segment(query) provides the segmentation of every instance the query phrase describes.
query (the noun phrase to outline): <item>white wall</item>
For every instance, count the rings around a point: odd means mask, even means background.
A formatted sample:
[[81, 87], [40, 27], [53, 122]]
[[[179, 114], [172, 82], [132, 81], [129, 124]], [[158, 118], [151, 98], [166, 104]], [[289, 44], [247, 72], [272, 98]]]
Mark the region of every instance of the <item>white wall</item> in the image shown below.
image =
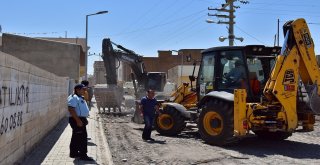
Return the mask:
[[[183, 65], [185, 66], [178, 65], [168, 70], [168, 79], [172, 82], [178, 84], [178, 87], [181, 83], [181, 81], [184, 82], [189, 82], [189, 75], [192, 75], [193, 70], [194, 66], [192, 65]], [[199, 69], [199, 66], [196, 66], [194, 76], [197, 77]], [[182, 70], [182, 78], [181, 75], [181, 68]]]
[[67, 109], [66, 101], [69, 82], [67, 78], [59, 77], [7, 54], [0, 52], [0, 164], [12, 164], [25, 156], [32, 148], [39, 141], [66, 115]]

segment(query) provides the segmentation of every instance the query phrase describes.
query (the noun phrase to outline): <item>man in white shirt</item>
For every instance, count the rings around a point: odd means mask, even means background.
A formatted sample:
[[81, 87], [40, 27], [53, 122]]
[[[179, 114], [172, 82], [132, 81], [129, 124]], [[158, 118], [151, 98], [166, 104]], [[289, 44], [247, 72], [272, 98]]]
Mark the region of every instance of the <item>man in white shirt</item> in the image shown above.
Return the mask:
[[86, 102], [83, 97], [85, 86], [82, 84], [77, 84], [74, 88], [74, 94], [70, 95], [68, 99], [69, 123], [72, 129], [72, 136], [70, 144], [70, 157], [75, 158], [80, 157], [81, 160], [89, 161], [93, 161], [93, 159], [92, 158], [87, 156], [87, 133], [86, 126], [88, 122], [87, 118], [89, 114], [89, 109]]

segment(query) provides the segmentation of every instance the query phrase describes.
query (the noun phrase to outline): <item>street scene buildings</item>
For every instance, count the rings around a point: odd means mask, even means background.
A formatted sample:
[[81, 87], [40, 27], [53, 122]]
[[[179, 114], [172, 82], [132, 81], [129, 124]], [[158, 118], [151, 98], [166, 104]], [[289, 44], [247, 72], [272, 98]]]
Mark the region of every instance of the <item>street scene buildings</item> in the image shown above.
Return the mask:
[[[239, 164], [320, 164], [320, 80], [319, 23], [317, 22], [319, 5], [313, 2], [306, 4], [296, 1], [272, 2], [260, 2], [240, 0], [229, 0], [213, 3], [208, 0], [168, 1], [149, 1], [143, 0], [135, 2], [99, 2], [63, 2], [59, 0], [55, 3], [25, 2], [4, 2], [0, 14], [0, 165], [13, 164], [57, 164], [158, 165]], [[48, 31], [41, 33], [21, 32], [25, 29], [39, 31]], [[15, 15], [12, 11], [23, 11], [26, 17], [22, 18], [20, 13]], [[99, 17], [111, 17], [108, 21]], [[62, 26], [71, 30], [61, 30]], [[58, 32], [48, 32], [56, 28]], [[74, 98], [80, 102], [71, 102]]]

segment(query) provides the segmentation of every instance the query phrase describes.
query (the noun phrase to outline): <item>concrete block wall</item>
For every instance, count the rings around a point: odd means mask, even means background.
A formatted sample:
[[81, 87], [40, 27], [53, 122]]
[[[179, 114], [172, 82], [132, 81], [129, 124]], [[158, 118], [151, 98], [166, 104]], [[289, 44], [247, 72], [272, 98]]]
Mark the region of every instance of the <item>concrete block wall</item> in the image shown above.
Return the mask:
[[108, 83], [106, 81], [106, 76], [105, 78], [106, 73], [105, 66], [104, 67], [104, 62], [102, 61], [95, 61], [94, 64], [94, 72], [95, 84], [104, 84]]
[[35, 38], [31, 38], [27, 37], [4, 33], [2, 36], [2, 51], [9, 54], [14, 56], [20, 59], [54, 74], [65, 77], [69, 77], [75, 80], [79, 80], [80, 74], [80, 67], [81, 63], [84, 63], [84, 59], [81, 62], [80, 60], [82, 56], [84, 57], [84, 54], [80, 45], [76, 44], [60, 42]]
[[0, 52], [0, 152], [0, 164], [13, 164], [24, 157], [62, 118], [66, 116], [67, 110], [66, 98], [68, 94], [69, 82], [68, 78], [60, 77], [39, 68], [16, 58], [10, 55]]

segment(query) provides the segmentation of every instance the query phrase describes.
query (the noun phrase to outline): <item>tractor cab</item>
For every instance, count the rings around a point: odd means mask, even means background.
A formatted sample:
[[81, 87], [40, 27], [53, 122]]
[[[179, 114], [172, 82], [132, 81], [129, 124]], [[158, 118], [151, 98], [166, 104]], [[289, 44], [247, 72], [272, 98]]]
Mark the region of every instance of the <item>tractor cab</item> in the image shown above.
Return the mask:
[[204, 96], [211, 91], [225, 91], [233, 94], [234, 89], [246, 89], [248, 94], [248, 101], [255, 101], [259, 100], [263, 90], [263, 88], [269, 77], [270, 72], [275, 62], [275, 57], [280, 53], [281, 47], [268, 47], [261, 45], [251, 45], [247, 46], [217, 47], [207, 49], [202, 52], [202, 59], [200, 68], [198, 74], [196, 87], [199, 101]]

